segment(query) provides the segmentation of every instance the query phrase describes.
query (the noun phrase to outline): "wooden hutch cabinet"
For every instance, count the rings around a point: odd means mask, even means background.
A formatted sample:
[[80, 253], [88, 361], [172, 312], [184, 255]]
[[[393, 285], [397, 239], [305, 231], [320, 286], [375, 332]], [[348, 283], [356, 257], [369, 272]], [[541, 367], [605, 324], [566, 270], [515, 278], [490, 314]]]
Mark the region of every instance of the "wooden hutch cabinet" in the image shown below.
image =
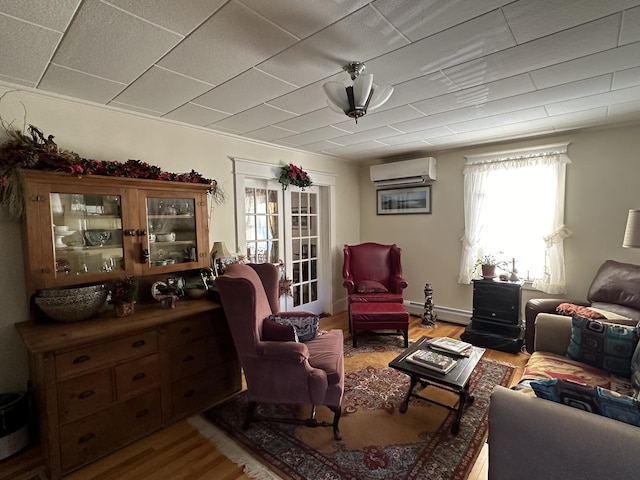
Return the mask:
[[[101, 313], [88, 320], [74, 323], [27, 321], [15, 324], [29, 352], [31, 385], [37, 410], [42, 451], [49, 477], [54, 480], [177, 420], [207, 408], [241, 390], [241, 370], [231, 335], [221, 305], [205, 299], [176, 301], [176, 308], [163, 309], [159, 304], [138, 304], [132, 316], [116, 318], [112, 312]], [[126, 276], [154, 278], [209, 266], [207, 206], [207, 185], [95, 176], [78, 177], [47, 172], [25, 171], [25, 261], [27, 292], [30, 297], [40, 290], [105, 282]]]

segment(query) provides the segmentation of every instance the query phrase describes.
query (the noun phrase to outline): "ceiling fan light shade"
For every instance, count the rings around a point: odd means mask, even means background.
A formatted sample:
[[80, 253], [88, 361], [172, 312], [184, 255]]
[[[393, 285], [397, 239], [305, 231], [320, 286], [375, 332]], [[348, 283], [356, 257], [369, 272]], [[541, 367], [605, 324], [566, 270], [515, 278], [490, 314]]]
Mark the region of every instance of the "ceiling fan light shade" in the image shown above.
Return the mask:
[[364, 107], [366, 103], [369, 98], [370, 94], [373, 84], [373, 75], [369, 74], [364, 74], [359, 76], [355, 79], [353, 83], [354, 99], [355, 106], [360, 107]]
[[331, 81], [323, 84], [323, 89], [328, 98], [328, 102], [332, 103], [332, 104], [343, 112], [349, 109], [349, 101], [347, 96], [347, 92], [344, 84], [336, 81]]
[[368, 108], [369, 111], [374, 110], [378, 108], [388, 101], [394, 90], [391, 86], [378, 87], [374, 85], [374, 90]]

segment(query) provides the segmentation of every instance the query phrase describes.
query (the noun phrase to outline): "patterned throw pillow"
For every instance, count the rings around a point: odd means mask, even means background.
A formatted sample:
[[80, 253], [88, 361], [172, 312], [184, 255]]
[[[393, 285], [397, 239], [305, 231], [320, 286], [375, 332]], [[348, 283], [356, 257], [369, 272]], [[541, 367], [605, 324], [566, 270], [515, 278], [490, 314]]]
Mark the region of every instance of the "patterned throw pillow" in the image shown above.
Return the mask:
[[262, 341], [279, 341], [283, 342], [290, 341], [297, 342], [299, 341], [294, 327], [290, 325], [283, 325], [276, 322], [270, 318], [266, 318], [263, 322], [262, 327]]
[[319, 317], [316, 315], [294, 316], [289, 314], [286, 316], [273, 315], [268, 318], [276, 322], [281, 325], [285, 325], [292, 326], [295, 330], [298, 338], [300, 342], [306, 342], [315, 339], [317, 335], [319, 322]]
[[638, 335], [635, 327], [614, 324], [588, 319], [574, 314], [572, 321], [572, 332], [567, 354], [570, 358], [623, 377], [627, 378], [631, 377], [631, 359], [638, 343]]
[[530, 381], [530, 385], [538, 397], [607, 417], [636, 426], [640, 426], [640, 402], [633, 398], [606, 389], [554, 378], [554, 379]]
[[574, 304], [570, 303], [562, 303], [556, 307], [556, 312], [562, 315], [570, 316], [575, 314], [586, 318], [595, 319], [605, 319], [606, 317], [602, 314], [587, 307]]
[[379, 282], [371, 280], [365, 280], [356, 282], [355, 287], [357, 293], [387, 293], [388, 289], [384, 285]]

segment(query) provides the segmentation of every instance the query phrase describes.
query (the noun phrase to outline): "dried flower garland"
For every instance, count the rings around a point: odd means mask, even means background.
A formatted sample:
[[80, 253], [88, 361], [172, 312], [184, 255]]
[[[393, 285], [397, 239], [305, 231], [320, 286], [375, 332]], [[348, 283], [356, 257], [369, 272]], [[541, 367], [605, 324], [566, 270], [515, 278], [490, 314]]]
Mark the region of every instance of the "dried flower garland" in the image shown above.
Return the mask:
[[59, 151], [52, 134], [47, 137], [35, 126], [29, 125], [29, 136], [3, 122], [8, 138], [0, 147], [0, 202], [6, 206], [12, 218], [20, 218], [23, 214], [21, 169], [29, 169], [55, 171], [78, 175], [99, 175], [205, 184], [210, 186], [209, 193], [216, 203], [223, 203], [224, 193], [217, 184], [216, 180], [206, 178], [194, 170], [188, 173], [178, 173], [164, 172], [160, 168], [138, 160], [129, 160], [125, 162], [85, 159], [73, 152], [65, 150]]
[[283, 186], [284, 191], [290, 185], [298, 186], [303, 189], [312, 185], [311, 179], [305, 171], [300, 167], [294, 165], [294, 164], [290, 164], [282, 167], [281, 174], [278, 180]]

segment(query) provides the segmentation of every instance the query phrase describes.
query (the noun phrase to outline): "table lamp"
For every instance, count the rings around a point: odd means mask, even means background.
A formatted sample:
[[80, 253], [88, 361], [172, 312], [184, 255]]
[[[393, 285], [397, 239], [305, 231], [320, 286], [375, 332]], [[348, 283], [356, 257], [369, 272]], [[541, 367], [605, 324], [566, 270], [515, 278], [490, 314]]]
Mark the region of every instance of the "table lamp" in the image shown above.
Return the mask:
[[628, 216], [624, 236], [623, 243], [623, 247], [628, 248], [640, 248], [640, 210], [629, 209]]

